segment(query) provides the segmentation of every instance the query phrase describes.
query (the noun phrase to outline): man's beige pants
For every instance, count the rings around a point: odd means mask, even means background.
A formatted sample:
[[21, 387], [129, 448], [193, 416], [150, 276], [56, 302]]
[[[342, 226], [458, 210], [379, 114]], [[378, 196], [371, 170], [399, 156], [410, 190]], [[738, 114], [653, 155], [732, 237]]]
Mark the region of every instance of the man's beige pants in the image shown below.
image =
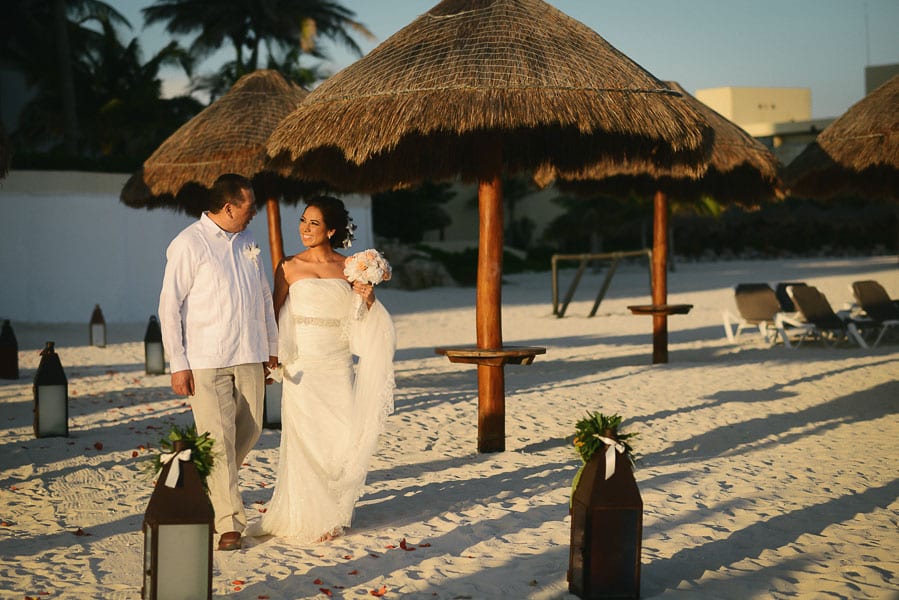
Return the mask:
[[238, 469], [261, 435], [263, 406], [265, 386], [263, 366], [260, 362], [221, 368], [193, 370], [195, 392], [190, 401], [198, 434], [208, 432], [213, 440], [214, 465], [207, 480], [210, 498], [215, 514], [215, 530], [220, 534], [233, 531], [244, 532], [247, 522], [239, 487]]

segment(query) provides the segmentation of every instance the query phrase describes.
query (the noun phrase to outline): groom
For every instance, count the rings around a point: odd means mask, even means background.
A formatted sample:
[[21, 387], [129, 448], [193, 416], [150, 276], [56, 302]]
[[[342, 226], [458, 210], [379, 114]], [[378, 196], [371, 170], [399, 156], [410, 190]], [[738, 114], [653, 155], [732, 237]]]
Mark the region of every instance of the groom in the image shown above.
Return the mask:
[[241, 175], [225, 174], [213, 184], [210, 210], [178, 234], [166, 250], [167, 261], [159, 304], [159, 314], [164, 346], [170, 360], [172, 388], [176, 394], [189, 396], [197, 431], [209, 432], [214, 441], [215, 462], [207, 482], [214, 511], [216, 532], [221, 533], [218, 550], [238, 550], [247, 521], [239, 488], [238, 469], [261, 434], [265, 378], [263, 364], [273, 369], [277, 364], [277, 330], [270, 289], [258, 247], [246, 227], [256, 213], [254, 192], [250, 181]]

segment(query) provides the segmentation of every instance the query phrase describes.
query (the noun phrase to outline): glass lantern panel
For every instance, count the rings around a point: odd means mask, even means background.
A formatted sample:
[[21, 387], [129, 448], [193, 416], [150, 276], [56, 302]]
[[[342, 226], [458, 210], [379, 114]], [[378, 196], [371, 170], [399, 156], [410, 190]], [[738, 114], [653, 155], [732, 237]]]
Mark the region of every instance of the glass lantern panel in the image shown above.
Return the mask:
[[143, 598], [147, 599], [154, 598], [152, 565], [153, 530], [151, 526], [144, 524], [144, 531], [145, 540], [144, 551], [144, 581]]
[[162, 344], [157, 342], [153, 342], [145, 344], [146, 362], [146, 372], [149, 374], [163, 374], [165, 371], [165, 362], [163, 348]]
[[101, 324], [92, 324], [90, 329], [91, 337], [91, 345], [102, 347], [106, 345], [106, 328], [104, 324], [100, 323]]
[[67, 385], [44, 385], [37, 388], [38, 409], [38, 429], [41, 436], [67, 436]]
[[281, 410], [282, 388], [281, 383], [275, 382], [266, 386], [265, 393], [265, 401], [266, 421], [269, 423], [281, 423]]
[[208, 524], [184, 524], [180, 525], [158, 525], [157, 583], [157, 597], [161, 599], [184, 600], [205, 600], [208, 596], [209, 556], [210, 533]]

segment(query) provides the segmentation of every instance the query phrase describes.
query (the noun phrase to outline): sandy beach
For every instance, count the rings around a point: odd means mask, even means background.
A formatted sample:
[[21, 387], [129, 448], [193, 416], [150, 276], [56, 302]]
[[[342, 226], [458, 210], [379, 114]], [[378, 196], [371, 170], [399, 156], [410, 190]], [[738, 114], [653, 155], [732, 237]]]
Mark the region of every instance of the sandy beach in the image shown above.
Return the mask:
[[[669, 363], [651, 365], [652, 327], [649, 317], [631, 315], [626, 306], [649, 303], [649, 282], [645, 263], [621, 265], [595, 318], [587, 317], [604, 274], [586, 274], [564, 318], [552, 315], [550, 272], [505, 276], [503, 326], [505, 343], [546, 347], [532, 365], [506, 367], [506, 452], [477, 453], [477, 380], [474, 366], [451, 364], [433, 348], [475, 342], [474, 288], [442, 288], [410, 292], [383, 287], [377, 293], [394, 316], [398, 334], [396, 409], [383, 436], [351, 529], [335, 541], [310, 546], [276, 538], [250, 539], [241, 552], [214, 553], [213, 596], [239, 599], [372, 598], [371, 591], [385, 589], [384, 598], [488, 599], [493, 598], [575, 598], [567, 592], [570, 522], [568, 504], [572, 479], [580, 463], [571, 445], [575, 422], [590, 410], [623, 415], [623, 431], [636, 431], [637, 479], [644, 503], [641, 593], [642, 598], [899, 598], [899, 342], [895, 337], [876, 348], [767, 345], [751, 330], [732, 343], [725, 340], [721, 310], [734, 310], [733, 287], [738, 282], [804, 281], [820, 288], [836, 309], [851, 301], [850, 282], [874, 278], [899, 299], [899, 263], [895, 257], [680, 263], [669, 277], [669, 302], [693, 304], [690, 314], [669, 319]], [[0, 449], [0, 598], [140, 598], [143, 516], [153, 485], [142, 470], [170, 425], [192, 421], [187, 403], [170, 392], [168, 375], [144, 375], [142, 340], [146, 323], [110, 324], [107, 348], [89, 347], [87, 324], [13, 323], [19, 345], [20, 380], [0, 380], [3, 437]], [[35, 439], [32, 429], [32, 381], [45, 340], [54, 340], [69, 381], [70, 437]], [[250, 520], [258, 518], [271, 497], [280, 431], [267, 428], [242, 471], [242, 488]], [[563, 295], [574, 272], [565, 270], [560, 283]]]

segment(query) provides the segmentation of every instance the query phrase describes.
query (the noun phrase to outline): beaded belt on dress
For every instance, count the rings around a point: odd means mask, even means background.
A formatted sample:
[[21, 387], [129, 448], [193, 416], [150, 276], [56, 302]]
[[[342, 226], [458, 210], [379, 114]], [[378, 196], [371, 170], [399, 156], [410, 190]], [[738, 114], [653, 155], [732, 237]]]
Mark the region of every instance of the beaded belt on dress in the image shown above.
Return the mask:
[[339, 327], [342, 322], [338, 319], [333, 319], [302, 316], [294, 316], [295, 322], [302, 325], [309, 325], [323, 327]]

